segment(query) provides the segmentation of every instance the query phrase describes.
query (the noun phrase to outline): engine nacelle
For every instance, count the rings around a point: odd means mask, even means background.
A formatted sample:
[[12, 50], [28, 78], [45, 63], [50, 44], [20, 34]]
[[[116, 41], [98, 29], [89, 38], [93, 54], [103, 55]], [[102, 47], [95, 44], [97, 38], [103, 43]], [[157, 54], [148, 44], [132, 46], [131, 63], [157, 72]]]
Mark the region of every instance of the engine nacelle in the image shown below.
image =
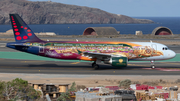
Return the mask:
[[126, 67], [127, 65], [128, 60], [127, 57], [112, 57], [110, 61], [110, 63], [112, 66], [121, 67]]

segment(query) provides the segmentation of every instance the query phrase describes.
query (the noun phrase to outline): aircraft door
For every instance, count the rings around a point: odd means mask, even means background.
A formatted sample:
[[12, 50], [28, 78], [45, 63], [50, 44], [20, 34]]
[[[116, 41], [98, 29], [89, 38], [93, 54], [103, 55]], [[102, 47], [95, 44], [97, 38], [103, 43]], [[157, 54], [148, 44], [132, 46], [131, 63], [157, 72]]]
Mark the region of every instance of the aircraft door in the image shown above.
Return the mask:
[[153, 44], [151, 45], [152, 49], [152, 54], [157, 54], [157, 45], [155, 44]]
[[40, 43], [39, 46], [39, 53], [44, 53], [44, 43]]

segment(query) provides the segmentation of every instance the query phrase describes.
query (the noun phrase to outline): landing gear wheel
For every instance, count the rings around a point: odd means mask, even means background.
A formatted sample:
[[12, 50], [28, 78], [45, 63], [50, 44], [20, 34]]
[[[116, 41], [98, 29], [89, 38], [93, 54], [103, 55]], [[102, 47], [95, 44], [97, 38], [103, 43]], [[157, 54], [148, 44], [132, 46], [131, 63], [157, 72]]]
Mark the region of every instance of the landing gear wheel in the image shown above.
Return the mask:
[[151, 69], [155, 69], [155, 67], [154, 60], [151, 60]]
[[94, 70], [98, 70], [99, 69], [99, 65], [95, 64], [93, 66]]
[[150, 67], [153, 69], [155, 69], [155, 66], [153, 65]]
[[93, 66], [94, 65], [97, 63], [93, 62], [92, 64], [92, 68]]

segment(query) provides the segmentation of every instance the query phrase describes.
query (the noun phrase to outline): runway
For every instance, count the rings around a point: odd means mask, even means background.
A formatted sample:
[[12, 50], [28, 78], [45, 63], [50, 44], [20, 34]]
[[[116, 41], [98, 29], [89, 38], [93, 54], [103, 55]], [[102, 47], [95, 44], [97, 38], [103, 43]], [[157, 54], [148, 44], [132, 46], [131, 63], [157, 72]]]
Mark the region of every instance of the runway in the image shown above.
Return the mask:
[[129, 62], [128, 67], [120, 68], [113, 67], [109, 65], [100, 64], [100, 68], [99, 70], [95, 70], [91, 67], [91, 63], [89, 62], [74, 62], [54, 61], [42, 61], [24, 60], [4, 59], [0, 59], [0, 73], [21, 73], [40, 74], [79, 74], [98, 75], [179, 75], [180, 73], [180, 62], [159, 62], [155, 63], [156, 67], [156, 69], [152, 69], [150, 68], [150, 64], [149, 62], [143, 63], [130, 63]]

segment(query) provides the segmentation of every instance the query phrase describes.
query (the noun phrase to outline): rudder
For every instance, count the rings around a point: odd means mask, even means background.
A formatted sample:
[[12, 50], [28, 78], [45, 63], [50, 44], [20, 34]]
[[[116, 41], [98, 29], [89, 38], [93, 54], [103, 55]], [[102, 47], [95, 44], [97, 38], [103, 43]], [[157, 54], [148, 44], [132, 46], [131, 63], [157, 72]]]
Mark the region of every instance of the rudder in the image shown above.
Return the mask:
[[18, 14], [10, 14], [11, 24], [13, 29], [14, 35], [16, 42], [31, 42], [35, 41], [38, 42], [43, 41], [39, 39], [28, 26], [22, 19]]

